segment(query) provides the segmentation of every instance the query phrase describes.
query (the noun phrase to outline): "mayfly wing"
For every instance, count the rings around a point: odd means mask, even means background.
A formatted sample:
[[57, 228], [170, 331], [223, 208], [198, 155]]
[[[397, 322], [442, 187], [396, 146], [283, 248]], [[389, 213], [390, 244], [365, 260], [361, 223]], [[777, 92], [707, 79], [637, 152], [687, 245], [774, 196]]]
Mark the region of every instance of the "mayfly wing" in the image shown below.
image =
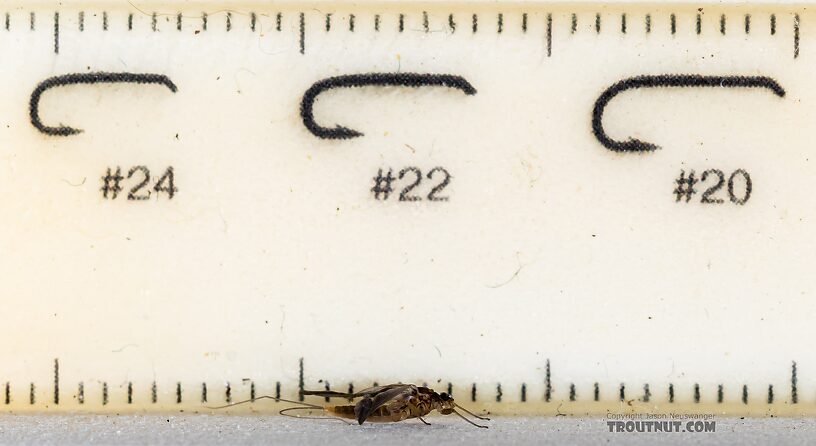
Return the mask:
[[352, 397], [357, 398], [367, 396], [373, 397], [378, 394], [396, 388], [402, 388], [410, 384], [388, 384], [390, 385], [378, 386], [372, 387], [364, 389], [354, 393]]
[[361, 390], [352, 394], [352, 393], [322, 390], [305, 390], [301, 392], [302, 395], [307, 396], [332, 397], [345, 398], [350, 398], [354, 399], [366, 396], [371, 396], [396, 387], [404, 387], [404, 384], [390, 384], [392, 385], [377, 386]]
[[368, 395], [358, 402], [355, 408], [355, 414], [360, 425], [376, 410], [386, 404], [400, 397], [408, 397], [417, 394], [417, 386], [410, 384], [404, 385], [396, 385], [388, 389], [372, 395]]
[[326, 390], [315, 391], [305, 390], [300, 393], [305, 396], [335, 397], [348, 398], [353, 397], [353, 395], [348, 393], [333, 391], [324, 391]]

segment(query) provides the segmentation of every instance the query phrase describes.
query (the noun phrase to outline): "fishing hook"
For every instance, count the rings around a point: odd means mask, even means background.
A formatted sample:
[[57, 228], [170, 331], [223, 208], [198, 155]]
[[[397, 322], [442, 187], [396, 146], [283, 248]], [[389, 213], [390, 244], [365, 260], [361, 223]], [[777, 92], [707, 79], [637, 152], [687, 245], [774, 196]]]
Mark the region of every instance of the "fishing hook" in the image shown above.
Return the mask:
[[116, 83], [157, 84], [164, 85], [174, 93], [177, 91], [177, 87], [167, 76], [158, 74], [117, 73], [103, 72], [94, 73], [79, 73], [56, 76], [48, 78], [39, 84], [33, 91], [31, 95], [29, 105], [30, 119], [33, 126], [42, 133], [54, 136], [67, 136], [80, 133], [84, 130], [62, 125], [56, 126], [48, 126], [43, 124], [39, 115], [39, 103], [41, 97], [48, 89], [79, 84]]
[[338, 125], [333, 128], [323, 127], [315, 122], [313, 111], [314, 104], [319, 95], [326, 91], [337, 88], [349, 88], [369, 86], [396, 86], [416, 88], [426, 86], [442, 86], [461, 90], [467, 95], [473, 95], [477, 92], [473, 86], [461, 76], [440, 74], [394, 73], [369, 73], [363, 74], [346, 75], [326, 78], [315, 83], [304, 93], [301, 103], [300, 111], [304, 126], [314, 135], [323, 139], [349, 139], [363, 136], [362, 132]]
[[615, 96], [630, 89], [666, 87], [716, 87], [739, 88], [765, 88], [770, 90], [779, 97], [784, 97], [786, 93], [782, 87], [772, 78], [763, 76], [716, 76], [663, 74], [665, 75], [645, 75], [628, 78], [620, 81], [607, 88], [596, 100], [592, 114], [592, 129], [595, 136], [602, 145], [610, 150], [618, 152], [646, 152], [658, 149], [658, 145], [631, 138], [627, 141], [619, 141], [611, 139], [606, 133], [603, 127], [602, 120], [603, 114], [607, 105]]

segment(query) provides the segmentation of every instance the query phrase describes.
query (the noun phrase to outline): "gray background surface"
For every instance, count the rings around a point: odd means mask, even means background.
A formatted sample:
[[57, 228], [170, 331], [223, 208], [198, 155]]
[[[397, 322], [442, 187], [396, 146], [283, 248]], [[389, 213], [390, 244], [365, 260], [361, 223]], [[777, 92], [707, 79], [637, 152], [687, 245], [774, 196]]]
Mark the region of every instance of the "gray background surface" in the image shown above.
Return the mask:
[[716, 433], [610, 433], [603, 418], [528, 417], [500, 417], [490, 421], [490, 429], [477, 429], [456, 418], [436, 416], [427, 418], [433, 424], [427, 427], [416, 420], [393, 424], [347, 425], [333, 420], [301, 420], [277, 416], [139, 415], [106, 416], [102, 415], [0, 415], [0, 444], [253, 444], [276, 445], [287, 444], [330, 445], [435, 445], [518, 444], [522, 445], [563, 444], [589, 445], [604, 444], [731, 444], [754, 445], [775, 443], [788, 445], [816, 443], [816, 420], [783, 418], [753, 419], [717, 418]]

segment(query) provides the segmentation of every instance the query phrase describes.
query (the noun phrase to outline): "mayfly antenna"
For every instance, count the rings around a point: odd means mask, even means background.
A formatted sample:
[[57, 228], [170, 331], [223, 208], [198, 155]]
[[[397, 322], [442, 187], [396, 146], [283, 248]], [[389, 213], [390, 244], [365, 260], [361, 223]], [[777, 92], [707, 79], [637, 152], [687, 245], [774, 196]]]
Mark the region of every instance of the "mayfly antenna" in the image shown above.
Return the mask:
[[477, 415], [463, 407], [455, 403], [454, 404], [455, 407], [460, 409], [466, 413], [478, 419], [483, 420], [490, 421], [490, 418], [484, 417]]
[[[470, 420], [455, 410], [451, 411], [464, 420], [473, 425], [479, 428], [484, 428], [486, 429], [490, 427], [484, 425], [480, 425]], [[462, 407], [460, 406], [456, 406], [460, 408]], [[482, 419], [483, 418], [477, 417], [478, 418]]]

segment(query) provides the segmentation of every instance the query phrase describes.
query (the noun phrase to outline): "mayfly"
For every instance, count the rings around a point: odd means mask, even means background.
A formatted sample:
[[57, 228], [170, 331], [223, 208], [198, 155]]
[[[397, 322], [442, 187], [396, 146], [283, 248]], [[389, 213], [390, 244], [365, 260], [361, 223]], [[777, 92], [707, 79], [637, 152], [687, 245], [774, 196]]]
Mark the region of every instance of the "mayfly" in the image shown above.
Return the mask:
[[317, 409], [339, 419], [355, 419], [361, 426], [365, 421], [376, 422], [397, 422], [416, 417], [425, 424], [430, 425], [423, 418], [435, 409], [444, 415], [455, 414], [474, 426], [481, 428], [488, 428], [488, 426], [480, 425], [463, 416], [457, 409], [480, 420], [489, 420], [489, 418], [479, 416], [458, 405], [448, 393], [438, 393], [427, 387], [410, 384], [391, 384], [389, 385], [372, 387], [355, 393], [347, 393], [332, 391], [302, 391], [301, 395], [344, 398], [351, 401], [359, 399], [355, 404], [322, 406], [288, 400], [271, 396], [261, 396], [254, 399], [212, 408], [219, 409], [246, 403], [261, 399], [268, 399], [300, 405], [281, 410], [280, 414], [291, 416], [286, 413], [293, 410]]

